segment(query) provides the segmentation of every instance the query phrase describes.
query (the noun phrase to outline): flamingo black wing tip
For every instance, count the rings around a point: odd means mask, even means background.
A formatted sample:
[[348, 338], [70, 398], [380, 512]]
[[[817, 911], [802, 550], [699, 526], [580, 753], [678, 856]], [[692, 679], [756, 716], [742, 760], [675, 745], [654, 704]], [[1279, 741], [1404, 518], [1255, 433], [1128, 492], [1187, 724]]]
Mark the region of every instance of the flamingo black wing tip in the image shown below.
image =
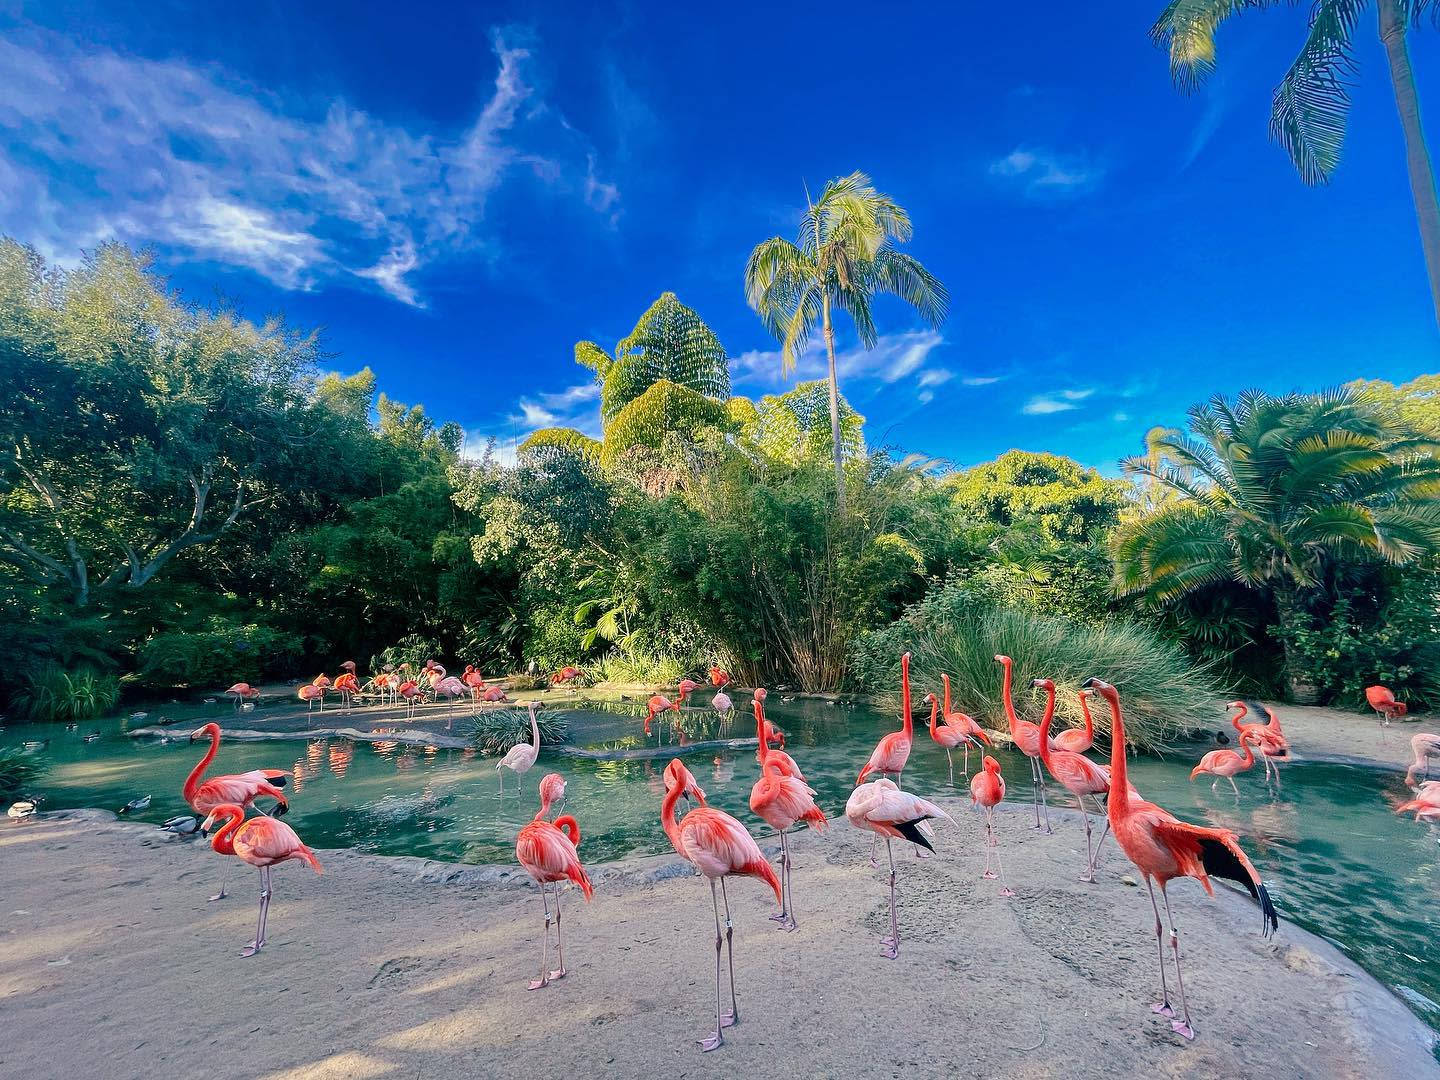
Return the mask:
[[1278, 914], [1268, 890], [1262, 882], [1257, 886], [1258, 900], [1262, 914], [1262, 936], [1268, 938], [1272, 936], [1277, 932], [1279, 923]]
[[927, 837], [921, 832], [919, 825], [928, 818], [923, 817], [908, 821], [895, 823], [895, 828], [904, 838], [918, 845], [922, 845], [931, 851], [935, 850]]

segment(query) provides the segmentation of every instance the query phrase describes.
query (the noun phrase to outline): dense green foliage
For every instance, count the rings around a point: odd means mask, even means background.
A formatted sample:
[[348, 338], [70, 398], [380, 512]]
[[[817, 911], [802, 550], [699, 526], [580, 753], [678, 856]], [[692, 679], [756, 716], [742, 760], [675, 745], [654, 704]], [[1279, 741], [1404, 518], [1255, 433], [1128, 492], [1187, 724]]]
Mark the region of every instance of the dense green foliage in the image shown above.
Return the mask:
[[86, 668], [68, 672], [54, 665], [44, 665], [25, 673], [22, 684], [11, 692], [10, 705], [20, 720], [77, 722], [94, 719], [114, 708], [120, 696], [119, 683], [115, 676]]
[[[486, 708], [474, 718], [471, 733], [472, 743], [483, 753], [489, 755], [502, 755], [518, 743], [531, 743], [532, 735], [528, 708]], [[568, 724], [563, 717], [552, 711], [541, 708], [537, 713], [536, 721], [542, 745], [556, 745], [567, 741], [569, 734]]]
[[16, 799], [34, 794], [34, 786], [44, 771], [44, 759], [30, 754], [19, 747], [2, 747], [0, 751], [0, 803], [7, 804]]

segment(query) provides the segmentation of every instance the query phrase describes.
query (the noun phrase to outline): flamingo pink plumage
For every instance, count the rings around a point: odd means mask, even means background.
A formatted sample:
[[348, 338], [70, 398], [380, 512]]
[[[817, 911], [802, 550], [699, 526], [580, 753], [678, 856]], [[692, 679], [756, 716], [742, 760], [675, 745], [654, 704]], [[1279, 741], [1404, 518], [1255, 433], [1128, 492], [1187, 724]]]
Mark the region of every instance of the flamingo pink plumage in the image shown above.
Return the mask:
[[[654, 694], [648, 700], [644, 731], [647, 738], [651, 733], [651, 723], [660, 714], [666, 711], [680, 712], [679, 705], [670, 701], [666, 696], [659, 694]], [[657, 746], [660, 737], [657, 724]]]
[[1003, 897], [1011, 897], [1015, 895], [1005, 878], [994, 825], [994, 807], [1003, 801], [1006, 789], [999, 762], [993, 756], [983, 755], [982, 767], [969, 781], [972, 805], [979, 805], [984, 809], [987, 829], [985, 867], [982, 876], [986, 879], [995, 879], [997, 873], [991, 869], [992, 851], [1002, 886], [999, 894]]
[[1255, 734], [1255, 744], [1260, 753], [1267, 781], [1273, 776], [1278, 791], [1280, 780], [1277, 762], [1290, 761], [1290, 745], [1281, 727], [1279, 716], [1271, 709], [1262, 703], [1257, 707], [1266, 713], [1268, 718], [1265, 724], [1241, 723], [1251, 708], [1245, 701], [1235, 701], [1228, 704], [1227, 708], [1237, 710], [1237, 715], [1232, 718], [1232, 726], [1241, 734], [1248, 730]]
[[[551, 808], [553, 792], [558, 788], [563, 798], [564, 780], [559, 774], [548, 774], [540, 783], [541, 805], [533, 819], [520, 830], [516, 844], [517, 861], [540, 887], [545, 915], [545, 928], [539, 977], [527, 985], [529, 990], [538, 990], [566, 976], [563, 954], [563, 936], [560, 895], [563, 882], [571, 881], [580, 888], [588, 903], [593, 894], [592, 885], [580, 862], [577, 850], [581, 838], [578, 824], [573, 816], [564, 815], [551, 822], [545, 819]], [[546, 886], [554, 884], [554, 890], [558, 969], [546, 971], [551, 920]]]
[[1415, 821], [1440, 822], [1440, 781], [1428, 781], [1421, 784], [1414, 798], [1399, 804], [1396, 808], [1397, 813], [1415, 812]]
[[1032, 800], [1035, 811], [1035, 829], [1041, 828], [1041, 807], [1045, 810], [1045, 828], [1047, 832], [1052, 832], [1048, 816], [1044, 777], [1039, 756], [1040, 728], [1032, 722], [1020, 720], [1015, 712], [1012, 693], [1013, 661], [1009, 656], [996, 654], [995, 660], [1003, 666], [1002, 698], [1011, 735], [1016, 747], [1031, 760], [1033, 788]]
[[776, 766], [784, 776], [793, 777], [805, 783], [806, 778], [793, 758], [783, 750], [773, 748], [770, 744], [778, 739], [783, 746], [783, 733], [764, 717], [763, 705], [768, 695], [764, 687], [756, 689], [754, 693], [753, 706], [763, 723], [757, 724], [757, 739], [759, 744], [756, 756], [757, 761], [763, 764], [767, 757], [772, 765]]
[[901, 658], [902, 682], [902, 731], [886, 734], [879, 742], [857, 777], [856, 784], [862, 784], [870, 773], [895, 774], [898, 782], [901, 778], [913, 745], [914, 732], [909, 679], [910, 653], [906, 652]]
[[896, 873], [891, 840], [901, 838], [934, 851], [929, 839], [934, 833], [928, 822], [935, 819], [950, 820], [948, 815], [934, 803], [902, 791], [886, 777], [856, 786], [847, 801], [845, 813], [851, 824], [885, 838], [889, 863], [891, 935], [881, 940], [883, 956], [893, 960], [898, 957], [900, 939], [896, 903]]
[[1084, 800], [1087, 795], [1096, 800], [1098, 813], [1104, 810], [1099, 801], [1100, 796], [1108, 796], [1110, 785], [1110, 773], [1082, 754], [1054, 747], [1049, 735], [1056, 704], [1056, 688], [1052, 679], [1036, 679], [1032, 685], [1045, 691], [1048, 697], [1037, 743], [1041, 762], [1054, 778], [1076, 797], [1087, 837], [1087, 868], [1080, 880], [1093, 883], [1100, 850], [1109, 827], [1108, 820], [1099, 842], [1092, 847], [1093, 832], [1088, 811]]
[[258, 698], [259, 690], [245, 682], [237, 682], [225, 691], [226, 695], [235, 694], [235, 711], [239, 713], [242, 702]]
[[786, 774], [772, 756], [781, 752], [769, 750], [764, 739], [765, 720], [762, 700], [756, 699], [754, 705], [760, 748], [761, 778], [753, 785], [750, 800], [750, 809], [779, 833], [781, 844], [781, 862], [782, 898], [780, 912], [770, 917], [788, 932], [799, 928], [794, 915], [792, 869], [788, 845], [788, 830], [798, 822], [805, 821], [818, 828], [825, 828], [827, 819], [814, 802], [815, 792], [801, 778]]
[[[723, 1028], [740, 1022], [735, 994], [733, 959], [733, 928], [725, 888], [725, 878], [732, 876], [747, 876], [763, 880], [772, 888], [778, 901], [782, 901], [781, 883], [751, 835], [739, 821], [720, 810], [703, 805], [689, 812], [677, 824], [674, 806], [683, 793], [699, 790], [694, 778], [677, 758], [666, 769], [667, 778], [673, 774], [676, 782], [667, 788], [661, 811], [662, 825], [675, 850], [710, 881], [715, 918], [716, 990], [716, 1027], [714, 1033], [699, 1042], [703, 1051], [711, 1051], [723, 1044]], [[732, 1007], [728, 1014], [722, 1012], [721, 981], [721, 944], [727, 947]], [[725, 906], [725, 922], [722, 934], [716, 885], [718, 881]]]
[[1088, 700], [1094, 691], [1083, 689], [1077, 694], [1083, 717], [1083, 727], [1065, 730], [1051, 736], [1052, 745], [1062, 750], [1082, 754], [1093, 749], [1094, 737], [1093, 719], [1089, 707]]
[[[218, 807], [227, 804], [235, 804], [242, 807], [251, 806], [257, 797], [264, 796], [277, 800], [275, 815], [283, 815], [288, 809], [288, 801], [282, 789], [289, 779], [288, 771], [276, 769], [259, 769], [240, 774], [223, 775], [201, 779], [218, 752], [222, 733], [218, 724], [208, 723], [190, 734], [190, 743], [199, 738], [209, 738], [210, 745], [206, 753], [189, 774], [182, 787], [182, 796], [197, 814], [203, 817]], [[215, 902], [226, 897], [224, 874], [219, 892], [208, 899]]]
[[1217, 749], [1206, 753], [1192, 770], [1189, 777], [1192, 782], [1200, 774], [1212, 774], [1215, 778], [1212, 782], [1212, 791], [1216, 790], [1220, 778], [1227, 778], [1238, 798], [1239, 792], [1233, 778], [1237, 773], [1251, 769], [1254, 763], [1253, 743], [1259, 737], [1252, 727], [1241, 732], [1239, 740], [1241, 752], [1228, 749]]
[[970, 745], [978, 741], [988, 746], [992, 745], [988, 736], [975, 720], [968, 715], [951, 709], [951, 692], [949, 675], [941, 673], [944, 691], [943, 725], [937, 725], [937, 715], [936, 700], [933, 694], [928, 694], [926, 698], [932, 705], [929, 727], [932, 740], [946, 749], [950, 785], [954, 786], [952, 749], [963, 744], [965, 752], [963, 771], [968, 778], [968, 757]]
[[206, 832], [218, 818], [226, 822], [211, 840], [212, 850], [224, 855], [232, 855], [259, 869], [261, 880], [260, 903], [256, 937], [240, 953], [245, 957], [256, 955], [266, 944], [265, 932], [271, 893], [271, 867], [287, 861], [296, 860], [305, 862], [318, 874], [323, 872], [314, 852], [302, 842], [292, 828], [278, 819], [263, 816], [244, 821], [244, 810], [237, 804], [222, 804], [212, 809], [201, 826], [202, 833]]
[[1420, 732], [1411, 738], [1411, 747], [1414, 760], [1407, 770], [1406, 777], [1406, 784], [1413, 784], [1416, 772], [1423, 772], [1424, 778], [1428, 781], [1429, 757], [1440, 756], [1440, 735]]

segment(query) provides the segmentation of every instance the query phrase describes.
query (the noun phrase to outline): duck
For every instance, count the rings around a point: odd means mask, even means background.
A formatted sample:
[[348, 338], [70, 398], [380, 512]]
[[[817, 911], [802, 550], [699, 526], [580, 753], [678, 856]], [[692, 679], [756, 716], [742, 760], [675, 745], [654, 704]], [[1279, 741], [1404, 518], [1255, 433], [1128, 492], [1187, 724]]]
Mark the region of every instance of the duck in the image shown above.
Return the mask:
[[189, 836], [198, 833], [200, 822], [197, 817], [184, 815], [170, 818], [161, 825], [162, 830], [181, 836]]
[[38, 812], [38, 807], [42, 797], [28, 797], [16, 801], [7, 809], [7, 816], [13, 820], [24, 820], [35, 816]]
[[25, 741], [22, 745], [23, 750], [27, 753], [34, 753], [42, 750], [49, 746], [49, 738], [41, 740], [33, 740]]
[[129, 715], [129, 720], [137, 722], [147, 720], [149, 713], [145, 711], [137, 711]]
[[100, 731], [93, 731], [83, 736], [83, 741], [87, 743], [98, 741], [101, 737]]
[[149, 808], [152, 800], [152, 795], [147, 795], [132, 800], [119, 809], [118, 813], [121, 814], [141, 812]]

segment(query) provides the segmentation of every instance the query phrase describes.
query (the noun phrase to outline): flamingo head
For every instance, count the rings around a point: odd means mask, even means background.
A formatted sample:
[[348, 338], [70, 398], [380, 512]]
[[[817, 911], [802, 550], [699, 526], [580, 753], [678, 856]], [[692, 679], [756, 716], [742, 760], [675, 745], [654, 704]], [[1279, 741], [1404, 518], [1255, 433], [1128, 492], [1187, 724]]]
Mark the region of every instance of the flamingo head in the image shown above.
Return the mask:
[[1048, 692], [1054, 690], [1055, 684], [1053, 680], [1046, 678], [1037, 678], [1031, 683], [1032, 688], [1045, 690]]
[[992, 756], [986, 755], [983, 760], [983, 768], [988, 773], [999, 775], [1001, 771], [1000, 763]]
[[757, 687], [754, 691], [754, 700], [763, 703], [768, 696], [768, 691], [763, 687]]
[[1008, 656], [1001, 654], [996, 654], [994, 657], [995, 662], [999, 663], [1003, 666], [1010, 667], [1013, 663], [1012, 659]]
[[1079, 690], [1078, 694], [1082, 699], [1094, 696], [1095, 692], [1093, 688], [1086, 687]]
[[189, 737], [189, 741], [193, 743], [199, 738], [212, 738], [220, 734], [221, 730], [218, 724], [212, 722], [206, 724], [192, 732]]
[[939, 701], [934, 693], [927, 693], [923, 699], [925, 703], [935, 704]]
[[341, 668], [347, 670], [353, 674], [357, 672], [357, 666], [355, 662], [347, 660], [340, 665]]
[[1114, 686], [1096, 677], [1089, 677], [1082, 684], [1082, 689], [1091, 689], [1109, 701], [1118, 701], [1118, 692]]

